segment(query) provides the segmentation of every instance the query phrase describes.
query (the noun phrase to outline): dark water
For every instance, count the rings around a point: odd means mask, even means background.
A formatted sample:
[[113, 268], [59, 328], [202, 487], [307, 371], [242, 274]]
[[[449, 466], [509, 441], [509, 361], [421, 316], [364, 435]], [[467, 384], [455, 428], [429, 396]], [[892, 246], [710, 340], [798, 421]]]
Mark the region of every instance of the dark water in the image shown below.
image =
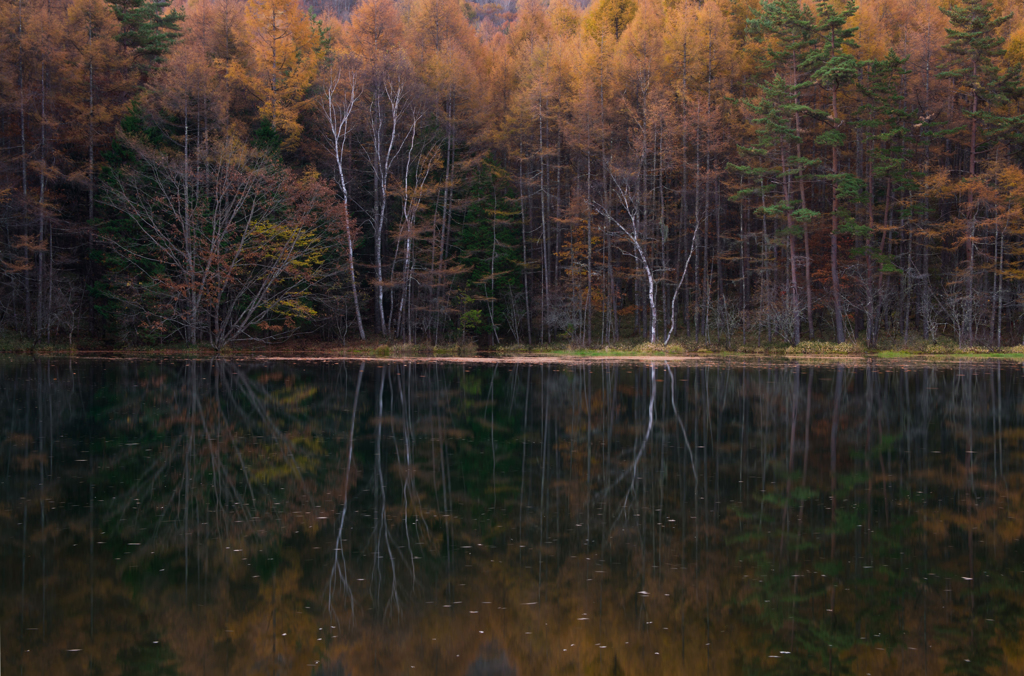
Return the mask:
[[1019, 364], [952, 365], [935, 368], [734, 365], [630, 365], [64, 361], [0, 361], [0, 671], [4, 674], [690, 674], [1020, 674], [1024, 668], [1024, 378]]

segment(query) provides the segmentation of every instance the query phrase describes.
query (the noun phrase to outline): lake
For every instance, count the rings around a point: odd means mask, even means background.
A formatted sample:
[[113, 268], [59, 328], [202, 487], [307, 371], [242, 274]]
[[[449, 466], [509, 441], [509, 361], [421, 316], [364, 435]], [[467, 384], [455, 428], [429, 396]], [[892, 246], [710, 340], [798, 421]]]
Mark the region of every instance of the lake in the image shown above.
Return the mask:
[[4, 674], [442, 674], [459, 676], [561, 674], [1020, 674], [1024, 669], [1024, 375], [1020, 363], [872, 364], [701, 363], [597, 363], [36, 360], [0, 360], [0, 670]]

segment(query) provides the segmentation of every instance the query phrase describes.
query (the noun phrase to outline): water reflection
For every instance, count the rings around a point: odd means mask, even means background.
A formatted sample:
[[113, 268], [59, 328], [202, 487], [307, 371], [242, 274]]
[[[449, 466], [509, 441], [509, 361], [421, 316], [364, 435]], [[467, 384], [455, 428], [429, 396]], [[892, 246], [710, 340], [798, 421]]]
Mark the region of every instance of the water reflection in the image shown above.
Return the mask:
[[7, 361], [0, 365], [0, 459], [5, 465], [0, 504], [0, 664], [7, 673], [472, 674], [1020, 673], [1024, 666], [1024, 550], [1023, 377], [1019, 365], [960, 365], [937, 368], [784, 366], [351, 363], [347, 364], [87, 361]]

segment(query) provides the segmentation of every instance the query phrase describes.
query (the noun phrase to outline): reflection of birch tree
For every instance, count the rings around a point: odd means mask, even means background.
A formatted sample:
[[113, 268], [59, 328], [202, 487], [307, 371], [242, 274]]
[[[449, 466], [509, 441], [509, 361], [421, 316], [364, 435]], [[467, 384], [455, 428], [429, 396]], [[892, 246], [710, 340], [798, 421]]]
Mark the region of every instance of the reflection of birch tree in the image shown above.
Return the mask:
[[417, 483], [417, 474], [422, 471], [423, 460], [416, 447], [416, 419], [413, 407], [417, 394], [413, 388], [415, 374], [410, 366], [378, 368], [372, 404], [373, 415], [370, 419], [373, 440], [371, 470], [366, 477], [366, 489], [370, 494], [369, 514], [372, 518], [370, 532], [359, 534], [359, 524], [349, 524], [348, 516], [351, 509], [352, 465], [354, 461], [358, 411], [363, 369], [361, 365], [357, 384], [349, 435], [344, 485], [346, 489], [338, 519], [334, 557], [328, 585], [328, 603], [333, 614], [335, 590], [339, 590], [353, 609], [356, 602], [350, 583], [349, 561], [345, 542], [361, 542], [360, 548], [370, 560], [371, 602], [384, 616], [401, 615], [403, 599], [411, 597], [416, 580], [416, 551], [419, 546], [429, 552], [433, 538], [430, 525], [434, 509], [426, 507]]
[[[580, 666], [607, 674], [617, 661], [625, 674], [658, 671], [653, 652], [672, 656], [685, 671], [720, 671], [733, 662], [752, 672], [774, 671], [773, 654], [801, 673], [867, 671], [880, 657], [901, 661], [907, 673], [932, 673], [950, 660], [997, 666], [1019, 631], [1017, 619], [1024, 603], [1014, 562], [1021, 532], [1021, 413], [1009, 405], [1024, 389], [1020, 376], [995, 365], [922, 370], [747, 365], [733, 369], [687, 364], [576, 368], [563, 365], [287, 364], [260, 367], [214, 361], [116, 367], [145, 393], [103, 410], [100, 453], [77, 463], [69, 423], [91, 386], [48, 402], [50, 386], [67, 389], [70, 368], [54, 384], [46, 367], [25, 367], [0, 394], [0, 459], [10, 468], [0, 504], [0, 545], [16, 575], [0, 577], [0, 597], [14, 612], [0, 618], [29, 674], [41, 669], [17, 649], [44, 647], [26, 629], [43, 625], [51, 641], [79, 626], [84, 636], [92, 586], [63, 581], [64, 570], [95, 570], [97, 617], [118, 604], [162, 626], [182, 670], [220, 658], [214, 636], [230, 636], [235, 671], [265, 673], [310, 664], [345, 665], [346, 673], [391, 673], [435, 659], [439, 673], [464, 673], [486, 643], [521, 673], [558, 673]], [[98, 533], [103, 546], [84, 547]]]
[[[637, 499], [637, 483], [641, 478], [638, 474], [639, 465], [645, 456], [654, 426], [655, 420], [655, 403], [657, 392], [655, 366], [651, 365], [647, 369], [649, 373], [649, 392], [647, 397], [646, 418], [646, 425], [637, 424], [638, 429], [643, 429], [643, 436], [637, 438], [632, 450], [632, 459], [627, 459], [627, 463], [619, 478], [614, 479], [608, 483], [607, 490], [611, 490], [621, 481], [628, 480], [628, 487], [616, 517], [616, 522], [620, 521], [627, 522], [634, 513], [639, 514], [639, 505], [635, 503]], [[638, 411], [643, 410], [639, 406], [635, 409]]]
[[349, 603], [351, 619], [355, 621], [355, 602], [351, 587], [348, 580], [348, 568], [343, 545], [343, 534], [349, 506], [349, 489], [351, 485], [353, 469], [353, 456], [355, 440], [356, 420], [361, 386], [366, 364], [361, 362], [360, 366], [353, 399], [343, 482], [343, 497], [341, 510], [338, 515], [337, 535], [335, 540], [333, 558], [333, 565], [329, 576], [327, 598], [328, 609], [332, 617], [336, 619], [334, 596], [336, 585], [340, 585], [342, 592]]

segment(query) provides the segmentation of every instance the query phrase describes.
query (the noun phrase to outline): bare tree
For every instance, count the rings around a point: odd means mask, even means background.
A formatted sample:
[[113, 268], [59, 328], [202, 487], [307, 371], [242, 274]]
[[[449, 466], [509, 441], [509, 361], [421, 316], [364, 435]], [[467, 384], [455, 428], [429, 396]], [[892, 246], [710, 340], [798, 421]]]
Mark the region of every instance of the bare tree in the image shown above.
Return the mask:
[[355, 273], [353, 228], [349, 214], [349, 194], [344, 165], [344, 155], [350, 132], [350, 120], [357, 101], [362, 91], [358, 81], [358, 63], [353, 57], [337, 57], [330, 62], [324, 75], [321, 94], [318, 101], [321, 114], [328, 127], [327, 145], [333, 156], [336, 171], [335, 180], [342, 195], [342, 204], [345, 214], [345, 233], [351, 285], [357, 326], [360, 338], [365, 340], [366, 336], [361, 315], [358, 290]]
[[650, 323], [647, 331], [648, 341], [652, 343], [656, 342], [657, 320], [656, 282], [652, 265], [647, 254], [645, 244], [647, 240], [643, 231], [643, 205], [645, 199], [638, 176], [613, 169], [609, 172], [612, 182], [612, 190], [625, 216], [625, 225], [614, 212], [599, 201], [592, 201], [594, 209], [612, 223], [625, 235], [631, 246], [631, 250], [625, 252], [636, 260], [644, 276], [650, 312]]
[[384, 287], [382, 251], [387, 221], [387, 202], [389, 195], [392, 172], [413, 132], [413, 126], [405, 123], [412, 104], [408, 74], [405, 62], [388, 62], [382, 64], [371, 76], [365, 91], [368, 140], [363, 148], [373, 175], [373, 195], [372, 222], [374, 246], [375, 295], [378, 330], [386, 337], [390, 332], [384, 309]]
[[323, 277], [328, 224], [338, 220], [337, 205], [328, 187], [311, 175], [298, 178], [262, 154], [230, 138], [197, 150], [189, 160], [182, 154], [156, 150], [128, 137], [121, 140], [135, 154], [137, 167], [115, 174], [102, 197], [106, 204], [124, 214], [135, 230], [106, 235], [106, 242], [128, 263], [115, 291], [122, 300], [144, 311], [146, 328], [165, 335], [181, 335], [189, 345], [205, 340], [218, 349], [238, 338], [265, 338], [295, 327], [298, 319], [310, 318], [316, 313], [305, 301], [308, 288]]

